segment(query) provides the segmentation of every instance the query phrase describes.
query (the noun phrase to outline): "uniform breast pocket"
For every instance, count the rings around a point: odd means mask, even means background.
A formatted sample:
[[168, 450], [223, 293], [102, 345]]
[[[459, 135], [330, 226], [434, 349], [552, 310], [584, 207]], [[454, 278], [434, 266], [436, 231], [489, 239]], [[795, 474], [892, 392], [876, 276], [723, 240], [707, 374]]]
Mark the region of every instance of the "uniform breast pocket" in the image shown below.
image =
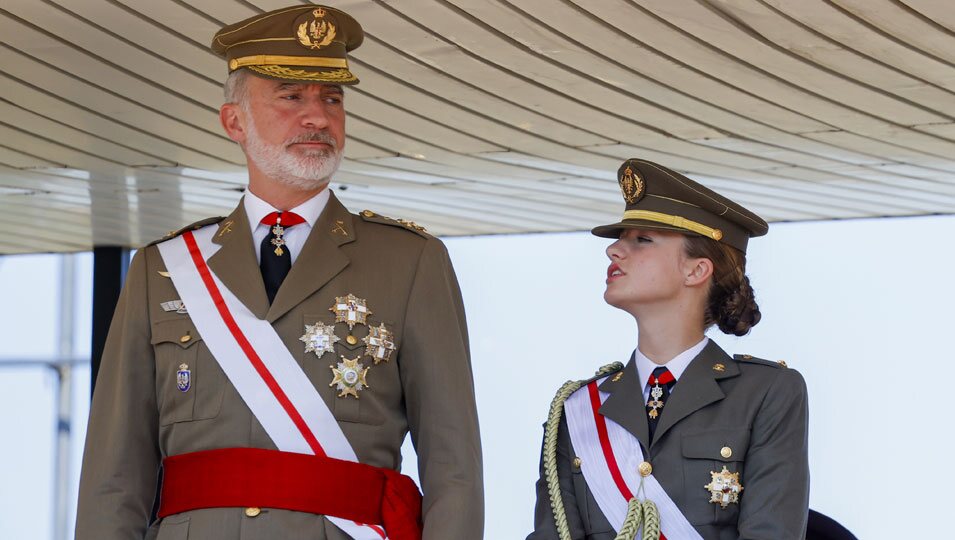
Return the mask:
[[191, 320], [184, 318], [153, 323], [151, 342], [154, 348], [156, 367], [157, 394], [161, 426], [181, 422], [208, 419], [218, 416], [221, 406], [226, 380], [225, 375], [203, 342]]
[[746, 496], [741, 488], [745, 488], [744, 461], [749, 444], [750, 430], [730, 429], [712, 429], [683, 434], [681, 441], [684, 471], [685, 515], [693, 525], [712, 524], [722, 525], [736, 523], [739, 515], [739, 498]]

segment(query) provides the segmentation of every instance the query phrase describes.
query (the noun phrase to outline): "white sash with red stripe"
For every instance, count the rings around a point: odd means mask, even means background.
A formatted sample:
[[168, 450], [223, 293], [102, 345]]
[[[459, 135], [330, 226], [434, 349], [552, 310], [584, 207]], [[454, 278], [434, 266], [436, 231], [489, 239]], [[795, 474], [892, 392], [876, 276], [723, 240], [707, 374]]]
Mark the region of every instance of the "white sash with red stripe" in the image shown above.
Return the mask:
[[619, 531], [625, 519], [629, 500], [635, 496], [653, 501], [660, 511], [662, 536], [670, 540], [702, 540], [701, 536], [692, 526], [653, 475], [641, 478], [638, 469], [644, 458], [639, 440], [617, 423], [604, 417], [598, 410], [609, 394], [598, 391], [598, 385], [605, 379], [599, 379], [578, 390], [567, 399], [564, 405], [571, 441], [576, 454], [581, 460], [581, 469], [587, 484], [601, 510], [615, 531]]
[[[357, 462], [357, 456], [328, 407], [269, 322], [259, 319], [226, 288], [205, 263], [220, 247], [211, 241], [217, 227], [207, 226], [161, 243], [158, 247], [174, 285], [188, 309], [191, 318], [209, 350], [279, 450], [289, 452], [316, 455]], [[331, 516], [325, 516], [355, 540], [383, 540], [386, 536], [381, 526], [360, 524]]]

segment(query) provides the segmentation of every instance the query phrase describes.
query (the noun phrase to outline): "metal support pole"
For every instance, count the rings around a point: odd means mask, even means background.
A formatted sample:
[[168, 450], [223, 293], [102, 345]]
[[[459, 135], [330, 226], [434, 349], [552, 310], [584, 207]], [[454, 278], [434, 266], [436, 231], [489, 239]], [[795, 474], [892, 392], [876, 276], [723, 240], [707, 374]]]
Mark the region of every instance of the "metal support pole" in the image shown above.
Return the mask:
[[[54, 451], [53, 540], [68, 540], [70, 533], [70, 462], [72, 410], [72, 367], [68, 362], [50, 366], [56, 371], [57, 385], [55, 397], [56, 425], [56, 438]], [[60, 260], [59, 319], [57, 329], [58, 355], [62, 358], [73, 358], [74, 351], [75, 279], [75, 256], [71, 254], [62, 254]]]
[[94, 389], [107, 336], [114, 311], [119, 298], [129, 261], [129, 251], [125, 248], [114, 246], [99, 246], [93, 248], [93, 306], [92, 329], [91, 364], [91, 396]]

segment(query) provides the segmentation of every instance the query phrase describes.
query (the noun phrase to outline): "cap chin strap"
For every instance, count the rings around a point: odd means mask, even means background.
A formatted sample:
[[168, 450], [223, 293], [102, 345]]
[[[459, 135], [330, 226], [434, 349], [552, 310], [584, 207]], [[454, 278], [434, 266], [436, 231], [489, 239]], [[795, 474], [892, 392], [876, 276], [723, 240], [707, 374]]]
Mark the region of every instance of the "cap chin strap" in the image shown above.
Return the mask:
[[712, 239], [718, 241], [723, 238], [723, 232], [719, 229], [713, 228], [705, 225], [682, 217], [656, 212], [644, 210], [629, 210], [624, 212], [623, 220], [640, 220], [651, 221], [664, 224], [691, 231]]

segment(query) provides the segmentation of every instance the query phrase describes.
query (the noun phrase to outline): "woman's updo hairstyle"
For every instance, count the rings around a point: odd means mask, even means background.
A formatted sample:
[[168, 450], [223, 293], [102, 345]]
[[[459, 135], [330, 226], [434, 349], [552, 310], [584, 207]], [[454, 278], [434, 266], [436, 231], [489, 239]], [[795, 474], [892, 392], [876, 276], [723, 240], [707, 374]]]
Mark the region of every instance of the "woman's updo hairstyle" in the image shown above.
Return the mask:
[[739, 336], [747, 334], [762, 318], [755, 298], [755, 294], [745, 273], [746, 258], [743, 252], [736, 248], [701, 236], [687, 235], [684, 243], [686, 255], [690, 258], [706, 258], [713, 262], [713, 271], [704, 319], [704, 327], [709, 327], [716, 324], [723, 333]]

